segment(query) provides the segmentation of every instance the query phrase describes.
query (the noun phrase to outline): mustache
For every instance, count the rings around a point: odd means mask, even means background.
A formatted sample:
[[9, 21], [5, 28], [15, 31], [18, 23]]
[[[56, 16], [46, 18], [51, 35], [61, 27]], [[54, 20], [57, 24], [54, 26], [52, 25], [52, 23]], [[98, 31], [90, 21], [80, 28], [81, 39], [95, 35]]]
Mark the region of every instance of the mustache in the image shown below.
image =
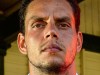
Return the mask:
[[64, 45], [63, 45], [61, 41], [54, 40], [51, 40], [43, 42], [40, 46], [40, 49], [39, 49], [41, 52], [48, 48], [55, 48], [61, 51], [65, 51], [66, 49]]

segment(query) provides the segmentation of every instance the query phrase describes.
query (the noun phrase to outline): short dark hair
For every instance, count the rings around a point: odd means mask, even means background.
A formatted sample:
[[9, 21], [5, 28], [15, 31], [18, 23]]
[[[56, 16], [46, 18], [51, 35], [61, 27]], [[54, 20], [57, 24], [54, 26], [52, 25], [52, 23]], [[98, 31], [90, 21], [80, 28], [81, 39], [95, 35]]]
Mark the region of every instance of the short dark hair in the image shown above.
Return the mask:
[[[26, 12], [27, 7], [31, 1], [35, 1], [33, 0], [22, 0], [22, 4], [19, 11], [20, 23], [20, 32], [24, 34], [25, 32], [25, 24], [24, 24]], [[80, 9], [78, 5], [77, 0], [65, 0], [69, 2], [72, 7], [74, 13], [75, 21], [76, 32], [80, 31], [79, 30], [80, 20]]]

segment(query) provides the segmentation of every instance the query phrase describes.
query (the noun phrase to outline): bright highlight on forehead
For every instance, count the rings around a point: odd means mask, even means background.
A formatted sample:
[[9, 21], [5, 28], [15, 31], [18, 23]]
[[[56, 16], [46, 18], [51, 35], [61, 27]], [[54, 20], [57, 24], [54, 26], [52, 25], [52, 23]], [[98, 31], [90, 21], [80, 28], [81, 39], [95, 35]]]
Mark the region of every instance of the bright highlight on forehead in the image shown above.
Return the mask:
[[[71, 5], [65, 0], [33, 0], [29, 5], [27, 9], [28, 14], [29, 13], [34, 15], [34, 12], [36, 14], [41, 13], [41, 17], [43, 12], [43, 15], [46, 11], [45, 17], [47, 14], [47, 12], [58, 12], [55, 14], [54, 15], [58, 14], [56, 15], [63, 16], [60, 14], [68, 14], [66, 12], [64, 13], [65, 12], [62, 13], [63, 10], [67, 11], [71, 11], [72, 13], [71, 15], [73, 16], [73, 11]], [[37, 12], [37, 10], [38, 10], [38, 11]], [[32, 12], [33, 13], [31, 13], [31, 12]]]
[[25, 21], [26, 20], [25, 22], [27, 23], [31, 18], [35, 19], [33, 18], [34, 16], [39, 17], [45, 19], [43, 18], [48, 19], [51, 17], [55, 20], [58, 19], [66, 18], [70, 18], [69, 19], [73, 26], [74, 24], [75, 26], [75, 21], [72, 7], [71, 6], [67, 0], [33, 0], [28, 6], [27, 11], [25, 19], [26, 17]]
[[53, 4], [58, 7], [59, 7], [63, 6], [61, 7], [66, 6], [69, 8], [71, 8], [71, 6], [68, 2], [67, 0], [33, 0], [29, 5], [29, 7], [33, 7], [37, 8], [41, 6], [45, 6], [43, 7], [50, 6], [52, 4]]

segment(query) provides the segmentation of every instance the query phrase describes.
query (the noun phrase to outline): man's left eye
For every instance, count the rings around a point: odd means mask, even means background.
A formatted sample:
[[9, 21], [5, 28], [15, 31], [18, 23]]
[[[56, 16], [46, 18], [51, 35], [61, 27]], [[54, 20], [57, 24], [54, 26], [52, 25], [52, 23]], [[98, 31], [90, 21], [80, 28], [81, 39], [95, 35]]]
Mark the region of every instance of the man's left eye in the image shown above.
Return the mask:
[[70, 27], [70, 24], [68, 23], [60, 23], [56, 26], [58, 26], [58, 28], [64, 29]]

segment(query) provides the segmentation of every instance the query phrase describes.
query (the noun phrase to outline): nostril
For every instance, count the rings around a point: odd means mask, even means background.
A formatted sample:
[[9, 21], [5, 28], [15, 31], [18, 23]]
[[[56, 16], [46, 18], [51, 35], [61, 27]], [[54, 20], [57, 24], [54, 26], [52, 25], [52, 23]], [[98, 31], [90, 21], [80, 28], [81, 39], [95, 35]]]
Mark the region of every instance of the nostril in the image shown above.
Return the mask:
[[57, 37], [57, 35], [47, 35], [46, 38], [53, 37]]
[[58, 38], [57, 32], [55, 30], [51, 30], [47, 32], [44, 36], [44, 38], [54, 38], [52, 37], [57, 38]]
[[53, 37], [57, 37], [57, 35], [53, 35]]
[[47, 38], [51, 35], [47, 35], [46, 38]]

